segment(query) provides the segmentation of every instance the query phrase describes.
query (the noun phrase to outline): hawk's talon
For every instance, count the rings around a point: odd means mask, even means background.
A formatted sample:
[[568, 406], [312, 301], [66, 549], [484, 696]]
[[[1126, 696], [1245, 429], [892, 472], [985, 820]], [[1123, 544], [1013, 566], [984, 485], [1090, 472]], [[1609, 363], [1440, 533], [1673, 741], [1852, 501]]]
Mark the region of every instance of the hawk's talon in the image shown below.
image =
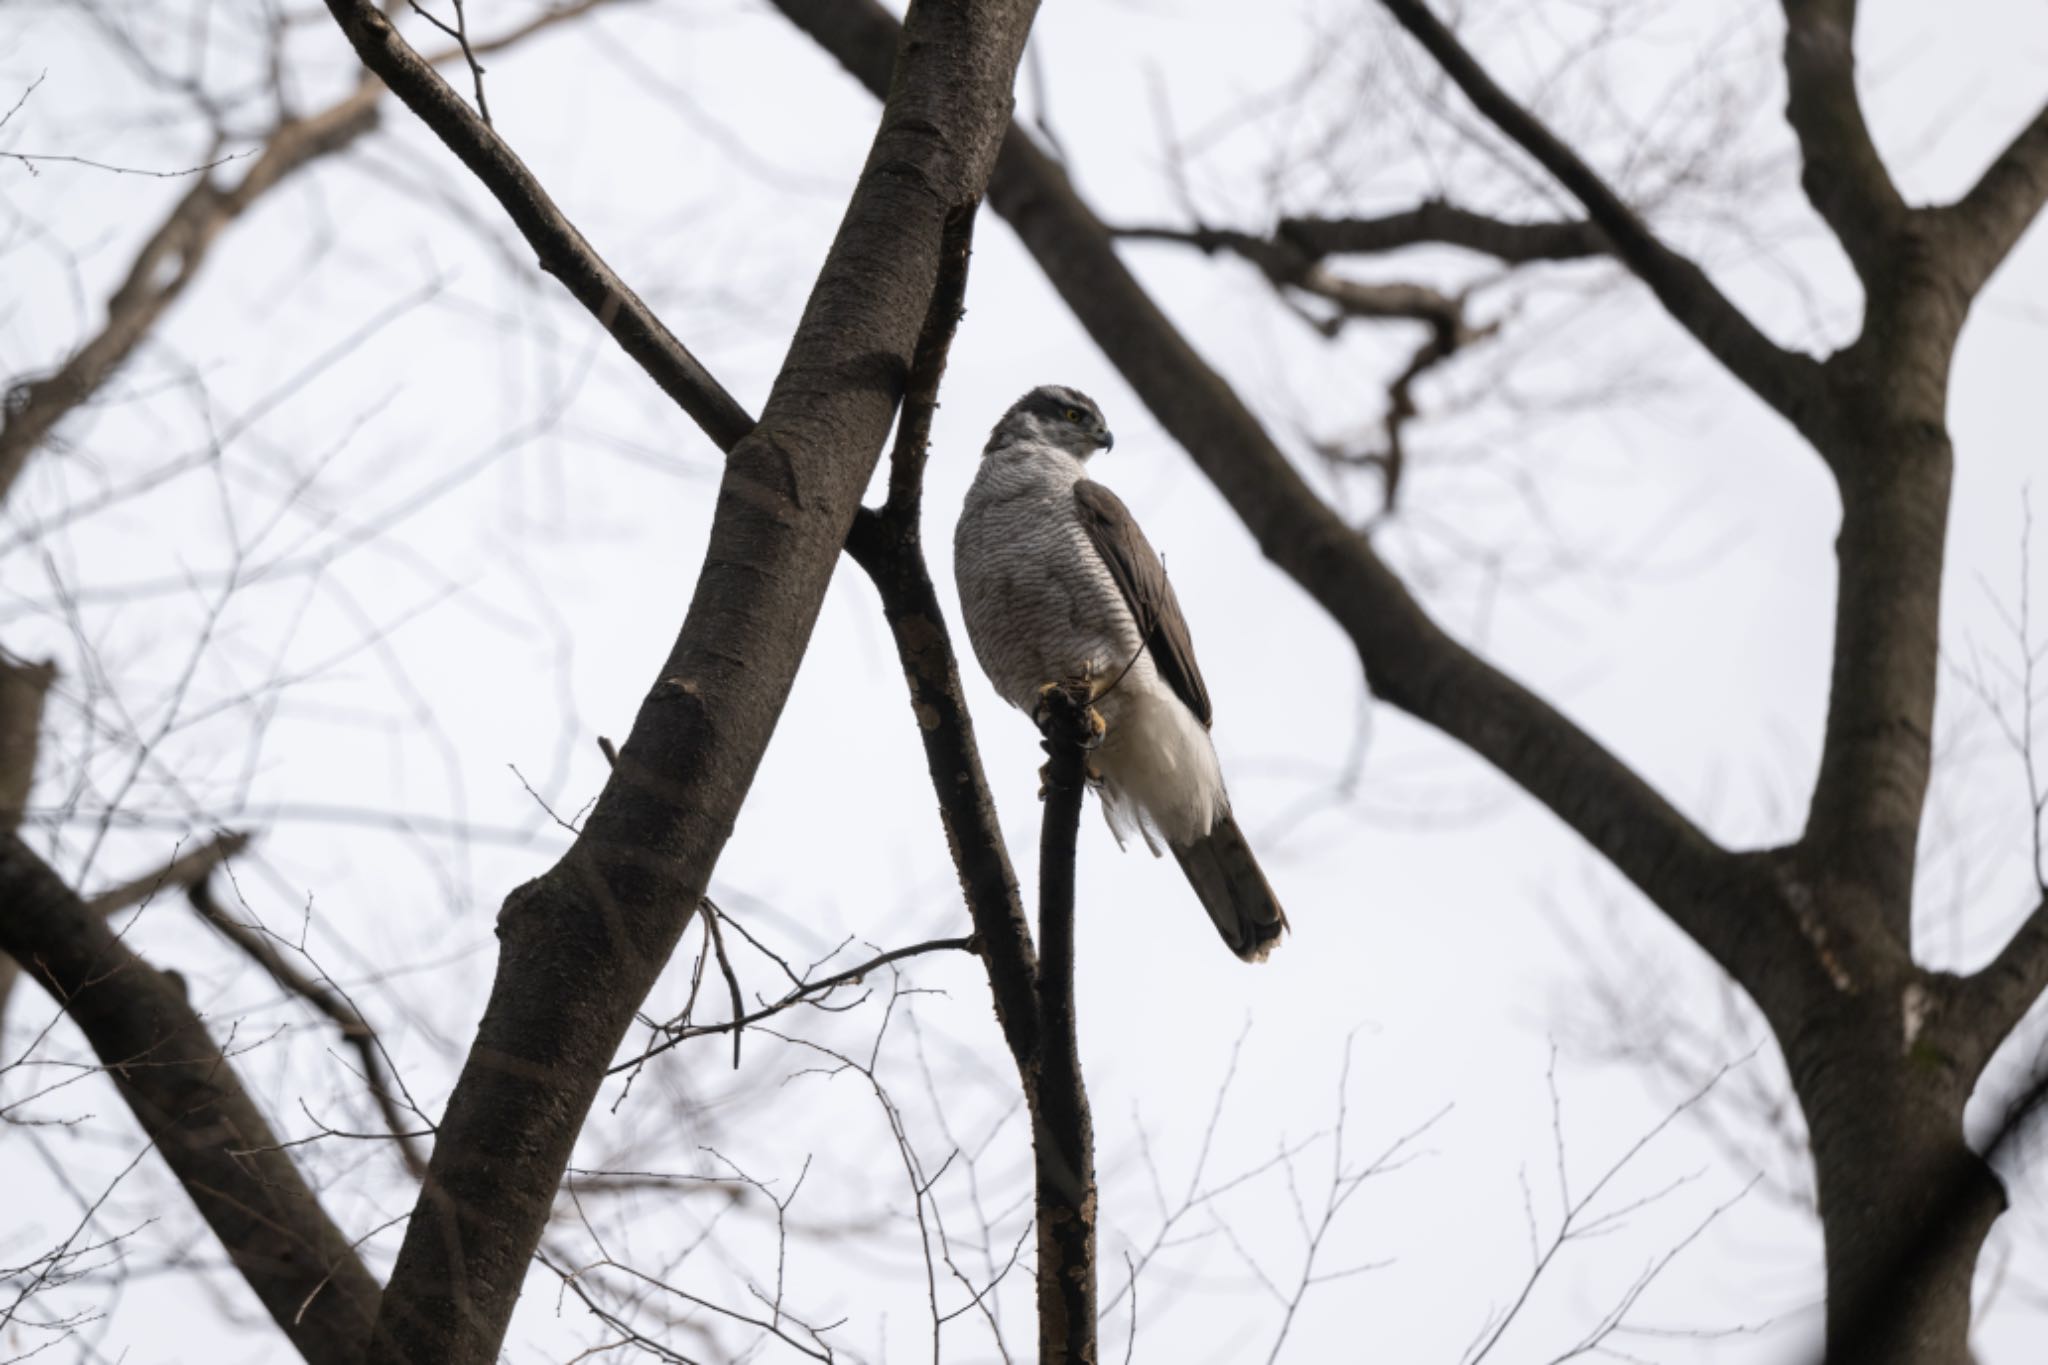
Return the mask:
[[1106, 721], [1092, 705], [1084, 710], [1090, 733], [1083, 741], [1082, 748], [1092, 751], [1101, 747], [1106, 736]]
[[[1085, 677], [1080, 684], [1049, 682], [1040, 686], [1037, 695], [1038, 699], [1031, 712], [1034, 723], [1049, 743], [1053, 740], [1052, 729], [1056, 718], [1054, 697], [1060, 697], [1066, 707], [1079, 709], [1085, 733], [1070, 739], [1086, 751], [1101, 747], [1107, 731], [1106, 721], [1093, 706], [1082, 701], [1083, 694], [1091, 704], [1096, 694], [1093, 684]], [[1092, 668], [1084, 668], [1084, 675], [1092, 675]]]
[[1055, 682], [1048, 682], [1038, 687], [1037, 700], [1031, 711], [1032, 720], [1042, 735], [1047, 733], [1052, 720], [1052, 698], [1062, 691], [1062, 684]]

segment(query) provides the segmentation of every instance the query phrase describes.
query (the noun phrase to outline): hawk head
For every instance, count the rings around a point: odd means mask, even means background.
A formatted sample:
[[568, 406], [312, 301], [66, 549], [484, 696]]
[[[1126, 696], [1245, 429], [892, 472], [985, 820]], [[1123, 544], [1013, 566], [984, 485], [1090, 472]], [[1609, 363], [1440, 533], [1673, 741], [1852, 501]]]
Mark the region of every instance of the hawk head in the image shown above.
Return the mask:
[[1006, 446], [1022, 443], [1045, 444], [1084, 461], [1098, 449], [1109, 449], [1114, 441], [1095, 402], [1079, 391], [1062, 385], [1046, 385], [1036, 388], [1013, 404], [994, 428], [988, 448], [991, 452]]

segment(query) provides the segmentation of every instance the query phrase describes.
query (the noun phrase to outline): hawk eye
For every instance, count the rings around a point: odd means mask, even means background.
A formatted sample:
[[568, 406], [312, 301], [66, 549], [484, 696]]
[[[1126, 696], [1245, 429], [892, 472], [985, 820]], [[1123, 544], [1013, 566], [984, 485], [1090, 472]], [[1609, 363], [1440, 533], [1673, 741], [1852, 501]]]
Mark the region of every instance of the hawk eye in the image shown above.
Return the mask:
[[1082, 417], [1081, 413], [1077, 408], [1067, 407], [1064, 412], [1065, 420], [1078, 423]]

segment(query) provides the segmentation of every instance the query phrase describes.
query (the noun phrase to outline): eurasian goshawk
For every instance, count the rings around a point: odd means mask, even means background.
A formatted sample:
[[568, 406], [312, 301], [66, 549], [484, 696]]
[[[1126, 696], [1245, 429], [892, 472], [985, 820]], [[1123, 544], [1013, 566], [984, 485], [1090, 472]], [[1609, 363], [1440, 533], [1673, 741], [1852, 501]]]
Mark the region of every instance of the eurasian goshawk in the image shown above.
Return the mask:
[[1001, 696], [1031, 715], [1046, 685], [1087, 679], [1107, 732], [1091, 759], [1106, 817], [1120, 845], [1135, 831], [1157, 855], [1161, 840], [1170, 848], [1228, 946], [1245, 961], [1262, 961], [1288, 924], [1233, 815], [1209, 730], [1213, 712], [1185, 621], [1161, 562], [1121, 499], [1087, 474], [1086, 460], [1113, 443], [1096, 403], [1074, 389], [1049, 384], [1015, 403], [994, 428], [955, 534], [955, 566], [968, 633], [978, 660]]

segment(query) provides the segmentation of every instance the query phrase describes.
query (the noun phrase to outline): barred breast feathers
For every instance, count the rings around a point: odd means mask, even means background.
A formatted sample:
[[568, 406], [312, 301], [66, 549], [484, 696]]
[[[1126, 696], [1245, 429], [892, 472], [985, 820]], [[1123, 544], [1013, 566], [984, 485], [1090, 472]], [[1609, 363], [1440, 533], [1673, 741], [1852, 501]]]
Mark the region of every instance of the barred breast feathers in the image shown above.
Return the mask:
[[1026, 439], [991, 443], [966, 500], [955, 538], [955, 566], [969, 638], [984, 671], [1005, 699], [1029, 713], [1043, 683], [1092, 671], [1097, 678], [1122, 678], [1098, 704], [1109, 730], [1095, 757], [1106, 819], [1120, 844], [1137, 832], [1157, 855], [1160, 841], [1183, 844], [1205, 836], [1229, 808], [1219, 764], [1207, 730], [1159, 675], [1142, 643], [1129, 607], [1079, 520], [1072, 488], [1088, 475], [1078, 458]]

